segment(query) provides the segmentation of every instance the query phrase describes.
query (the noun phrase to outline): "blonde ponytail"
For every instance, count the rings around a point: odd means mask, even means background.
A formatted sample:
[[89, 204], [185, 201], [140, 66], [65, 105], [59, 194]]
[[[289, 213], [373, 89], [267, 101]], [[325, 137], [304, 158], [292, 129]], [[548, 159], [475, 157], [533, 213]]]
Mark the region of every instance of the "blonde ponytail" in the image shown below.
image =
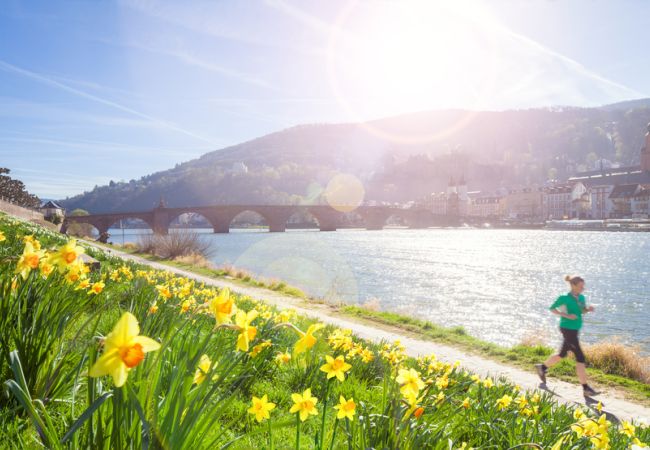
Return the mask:
[[581, 282], [584, 282], [584, 279], [581, 277], [577, 275], [566, 275], [564, 278], [566, 282], [570, 283], [571, 285], [575, 285]]

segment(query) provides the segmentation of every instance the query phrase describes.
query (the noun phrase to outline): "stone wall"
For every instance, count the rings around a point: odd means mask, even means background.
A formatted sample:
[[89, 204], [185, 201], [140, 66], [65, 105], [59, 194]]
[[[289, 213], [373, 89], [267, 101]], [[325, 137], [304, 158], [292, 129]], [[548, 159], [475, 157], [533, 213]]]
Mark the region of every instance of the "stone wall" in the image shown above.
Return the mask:
[[36, 220], [43, 221], [44, 217], [42, 213], [26, 208], [10, 203], [0, 199], [0, 211], [4, 212], [11, 215], [27, 220]]

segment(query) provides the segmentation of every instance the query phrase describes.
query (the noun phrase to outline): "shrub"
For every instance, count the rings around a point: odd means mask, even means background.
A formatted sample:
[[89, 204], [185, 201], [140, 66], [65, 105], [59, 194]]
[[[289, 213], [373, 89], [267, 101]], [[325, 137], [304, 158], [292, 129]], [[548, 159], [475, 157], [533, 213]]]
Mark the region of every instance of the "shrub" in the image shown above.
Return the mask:
[[153, 254], [164, 259], [174, 260], [174, 258], [192, 255], [197, 255], [207, 259], [213, 254], [212, 247], [210, 243], [203, 239], [198, 233], [188, 230], [182, 229], [165, 235], [153, 234], [148, 234], [140, 236], [138, 243], [138, 248], [140, 252]]

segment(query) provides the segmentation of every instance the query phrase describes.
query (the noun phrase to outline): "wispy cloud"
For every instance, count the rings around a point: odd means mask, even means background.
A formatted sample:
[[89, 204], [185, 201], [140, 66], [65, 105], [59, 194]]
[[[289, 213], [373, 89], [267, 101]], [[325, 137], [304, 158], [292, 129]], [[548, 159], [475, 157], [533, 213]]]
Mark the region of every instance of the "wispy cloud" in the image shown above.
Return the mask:
[[205, 137], [181, 127], [171, 122], [160, 119], [138, 111], [126, 106], [72, 87], [36, 72], [31, 71], [14, 65], [0, 59], [0, 69], [23, 76], [38, 82], [67, 92], [79, 97], [107, 106], [111, 107], [137, 117], [143, 118], [159, 125], [178, 132], [204, 142], [214, 143], [213, 139]]

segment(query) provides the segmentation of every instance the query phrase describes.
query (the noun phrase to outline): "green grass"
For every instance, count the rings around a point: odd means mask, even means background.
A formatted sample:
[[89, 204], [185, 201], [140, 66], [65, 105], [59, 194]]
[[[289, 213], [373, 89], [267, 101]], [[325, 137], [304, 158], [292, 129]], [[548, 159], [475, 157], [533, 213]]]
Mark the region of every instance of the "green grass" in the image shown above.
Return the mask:
[[[571, 407], [556, 404], [551, 396], [517, 392], [510, 382], [495, 380], [494, 387], [460, 368], [429, 358], [417, 360], [406, 357], [397, 344], [372, 344], [329, 326], [314, 333], [314, 346], [302, 354], [294, 350], [301, 337], [288, 323], [305, 332], [315, 321], [276, 310], [264, 302], [237, 295], [230, 296], [241, 311], [257, 310], [260, 314], [248, 324], [256, 328], [247, 351], [236, 350], [244, 324], [238, 319], [239, 326], [217, 326], [216, 317], [204, 307], [225, 293], [175, 274], [124, 261], [89, 247], [86, 251], [101, 262], [101, 269], [88, 275], [91, 282], [105, 281], [105, 289], [98, 295], [89, 295], [79, 282], [67, 280], [69, 267], [45, 277], [39, 270], [32, 270], [25, 279], [15, 279], [15, 268], [24, 249], [23, 236], [33, 234], [50, 253], [57, 251], [65, 241], [60, 235], [1, 216], [0, 229], [7, 239], [0, 244], [0, 372], [6, 390], [0, 397], [0, 440], [7, 448], [172, 448], [176, 449], [231, 448], [235, 449], [268, 448], [271, 435], [277, 449], [296, 448], [296, 437], [299, 432], [301, 448], [345, 448], [458, 449], [465, 443], [473, 447], [509, 449], [527, 447], [548, 448], [561, 439], [567, 439], [565, 448], [590, 449], [590, 440], [578, 436], [569, 429], [576, 421]], [[139, 334], [155, 339], [162, 347], [149, 353], [130, 370], [124, 387], [116, 387], [111, 376], [90, 377], [88, 371], [116, 340], [101, 341], [127, 310], [139, 321]], [[317, 415], [296, 426], [296, 416], [288, 411], [293, 404], [292, 395], [309, 388], [317, 399]], [[271, 412], [271, 422], [256, 423], [248, 412], [252, 397], [266, 396], [278, 406]], [[321, 368], [330, 356], [342, 356], [351, 366], [343, 381], [328, 381]], [[334, 407], [341, 395], [357, 403], [353, 422], [338, 421]], [[598, 433], [606, 433], [613, 448], [628, 448], [631, 440], [613, 424]], [[193, 382], [203, 354], [211, 359], [203, 383]], [[405, 384], [397, 374], [409, 368], [420, 383]], [[277, 364], [276, 353], [288, 351], [293, 355], [289, 364]], [[642, 441], [650, 441], [650, 428], [637, 426], [636, 434]], [[272, 344], [254, 355], [252, 349], [265, 341]], [[118, 350], [118, 361], [137, 355]], [[452, 332], [461, 338], [470, 339], [460, 328]], [[411, 398], [405, 388], [411, 385], [417, 395]], [[507, 399], [520, 397], [522, 404]], [[500, 409], [499, 398], [507, 404]], [[159, 309], [151, 313], [154, 302]], [[372, 354], [372, 360], [360, 358]]]
[[[557, 350], [541, 345], [536, 346], [518, 345], [509, 348], [481, 340], [468, 334], [462, 327], [445, 327], [426, 321], [390, 312], [369, 310], [358, 306], [341, 306], [340, 311], [343, 315], [395, 327], [413, 334], [420, 338], [424, 338], [458, 347], [469, 352], [531, 370], [533, 365], [544, 360]], [[650, 385], [616, 374], [606, 373], [596, 367], [589, 367], [587, 370], [590, 377], [598, 383], [623, 391], [631, 398], [646, 405], [650, 405]], [[578, 383], [575, 374], [575, 363], [567, 358], [549, 370], [549, 376], [563, 380]]]

